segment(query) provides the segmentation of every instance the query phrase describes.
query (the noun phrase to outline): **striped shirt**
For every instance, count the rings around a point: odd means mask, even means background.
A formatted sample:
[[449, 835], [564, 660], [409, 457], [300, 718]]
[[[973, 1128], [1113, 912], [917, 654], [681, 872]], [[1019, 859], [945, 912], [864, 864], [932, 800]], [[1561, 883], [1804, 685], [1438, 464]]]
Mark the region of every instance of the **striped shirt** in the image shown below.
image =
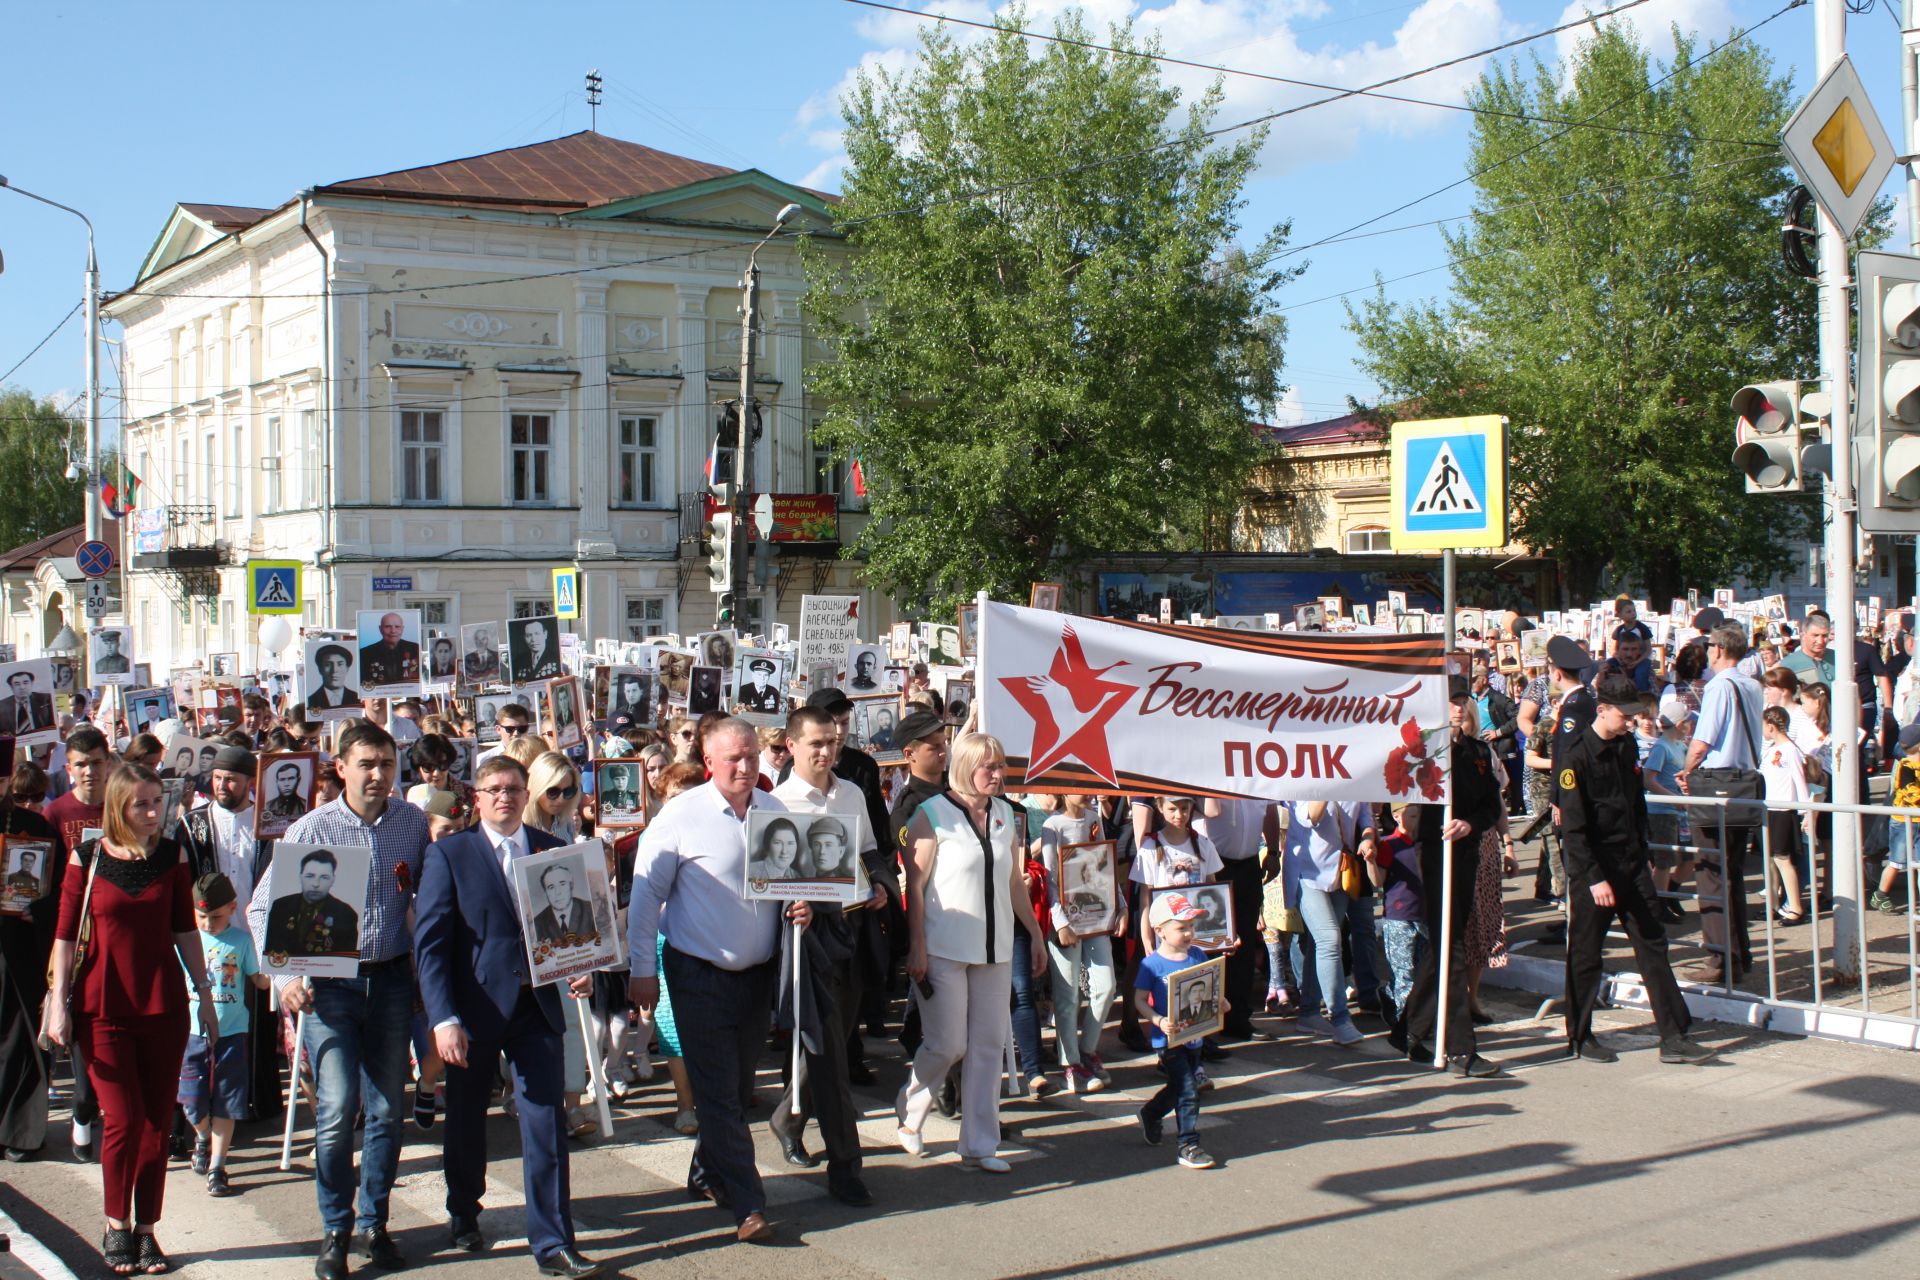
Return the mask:
[[[361, 961], [380, 964], [411, 952], [413, 942], [407, 915], [419, 879], [425, 847], [430, 843], [429, 826], [423, 810], [403, 800], [390, 798], [380, 816], [372, 823], [363, 822], [341, 796], [297, 820], [283, 838], [283, 843], [302, 845], [351, 844], [372, 847], [366, 900], [360, 922]], [[249, 905], [248, 921], [257, 941], [265, 934], [270, 876], [263, 876]]]

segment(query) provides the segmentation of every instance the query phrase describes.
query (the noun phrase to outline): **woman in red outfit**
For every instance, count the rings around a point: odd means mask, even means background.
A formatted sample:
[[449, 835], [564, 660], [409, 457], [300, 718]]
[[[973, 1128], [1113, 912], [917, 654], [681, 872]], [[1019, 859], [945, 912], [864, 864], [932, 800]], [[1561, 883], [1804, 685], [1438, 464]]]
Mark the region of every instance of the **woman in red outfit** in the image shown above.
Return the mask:
[[[46, 1029], [56, 1044], [76, 1040], [82, 1047], [102, 1115], [101, 1158], [107, 1228], [101, 1247], [108, 1266], [118, 1274], [165, 1273], [170, 1264], [152, 1234], [161, 1211], [177, 1072], [162, 1066], [180, 1062], [188, 1032], [188, 985], [181, 980], [181, 965], [201, 996], [202, 1034], [212, 1043], [219, 1033], [193, 914], [190, 874], [176, 841], [161, 838], [163, 789], [158, 775], [142, 766], [121, 765], [105, 788], [102, 838], [76, 849], [63, 880]], [[73, 957], [89, 878], [90, 943], [68, 1013]]]

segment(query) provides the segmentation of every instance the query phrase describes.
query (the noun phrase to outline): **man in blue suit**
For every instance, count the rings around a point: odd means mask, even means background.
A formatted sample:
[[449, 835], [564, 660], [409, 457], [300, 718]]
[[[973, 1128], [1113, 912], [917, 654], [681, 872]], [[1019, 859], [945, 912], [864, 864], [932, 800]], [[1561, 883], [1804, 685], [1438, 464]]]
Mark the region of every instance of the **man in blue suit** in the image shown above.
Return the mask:
[[[443, 1157], [453, 1245], [474, 1253], [486, 1247], [477, 1224], [487, 1159], [484, 1123], [497, 1056], [504, 1052], [512, 1069], [523, 1150], [523, 1177], [529, 1240], [541, 1273], [578, 1279], [599, 1274], [600, 1266], [578, 1254], [571, 1217], [562, 1068], [565, 1020], [560, 995], [554, 985], [533, 986], [510, 872], [513, 862], [559, 846], [562, 842], [520, 822], [528, 794], [526, 772], [518, 762], [501, 754], [481, 765], [474, 782], [479, 825], [436, 842], [426, 850], [416, 902], [416, 966], [426, 1014], [447, 1071], [447, 1111]], [[591, 991], [591, 975], [571, 979], [572, 994], [583, 996]]]

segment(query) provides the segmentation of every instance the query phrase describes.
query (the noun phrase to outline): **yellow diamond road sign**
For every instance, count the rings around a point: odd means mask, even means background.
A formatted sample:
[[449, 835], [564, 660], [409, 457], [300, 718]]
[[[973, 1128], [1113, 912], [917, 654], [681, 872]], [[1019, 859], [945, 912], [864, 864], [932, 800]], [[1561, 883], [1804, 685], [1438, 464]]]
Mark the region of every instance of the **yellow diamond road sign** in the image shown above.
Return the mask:
[[1875, 112], [1851, 60], [1844, 56], [1827, 73], [1785, 127], [1781, 140], [1788, 159], [1822, 208], [1849, 239], [1858, 230], [1896, 158], [1896, 150]]

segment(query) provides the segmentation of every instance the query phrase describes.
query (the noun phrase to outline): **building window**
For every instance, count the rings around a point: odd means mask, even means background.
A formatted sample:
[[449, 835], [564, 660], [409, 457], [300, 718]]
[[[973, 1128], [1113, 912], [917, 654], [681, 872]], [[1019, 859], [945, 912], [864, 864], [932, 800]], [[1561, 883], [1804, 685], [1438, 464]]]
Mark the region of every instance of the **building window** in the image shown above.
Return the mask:
[[511, 501], [521, 504], [546, 504], [552, 501], [552, 468], [553, 462], [552, 415], [540, 413], [514, 413], [510, 419], [511, 477]]
[[305, 462], [301, 469], [300, 499], [303, 508], [312, 509], [319, 507], [321, 475], [324, 462], [323, 450], [324, 444], [319, 435], [317, 411], [307, 408], [301, 412], [301, 439], [300, 452]]
[[270, 514], [280, 511], [283, 501], [283, 475], [284, 455], [281, 416], [274, 415], [265, 418], [263, 449], [261, 464], [264, 482], [262, 514]]
[[430, 626], [447, 626], [449, 617], [449, 601], [444, 598], [427, 599], [423, 598], [408, 598], [402, 600], [402, 608], [420, 611], [423, 625]]
[[210, 507], [218, 501], [219, 494], [216, 485], [218, 451], [216, 434], [211, 431], [204, 435], [202, 457], [202, 466], [201, 503]]
[[403, 410], [401, 414], [402, 470], [402, 501], [411, 504], [444, 502], [443, 480], [445, 447], [444, 414], [439, 410]]
[[844, 477], [844, 466], [834, 458], [831, 451], [818, 440], [818, 429], [822, 419], [815, 418], [812, 423], [809, 432], [809, 444], [811, 464], [811, 493], [841, 495], [845, 492]]
[[666, 601], [665, 596], [632, 596], [625, 600], [626, 639], [630, 642], [636, 642], [667, 634]]
[[616, 443], [614, 501], [620, 506], [651, 506], [658, 504], [659, 444], [658, 418], [651, 416], [621, 415], [618, 420]]
[[554, 611], [553, 599], [549, 596], [538, 596], [515, 599], [512, 605], [513, 617], [517, 619], [552, 615]]
[[231, 429], [230, 444], [230, 459], [225, 487], [225, 517], [230, 520], [237, 520], [244, 516], [243, 486], [245, 477], [252, 473], [246, 456], [243, 430], [239, 426]]
[[1391, 551], [1389, 531], [1383, 527], [1371, 526], [1348, 530], [1346, 541], [1346, 550], [1348, 554], [1363, 554], [1386, 553]]

